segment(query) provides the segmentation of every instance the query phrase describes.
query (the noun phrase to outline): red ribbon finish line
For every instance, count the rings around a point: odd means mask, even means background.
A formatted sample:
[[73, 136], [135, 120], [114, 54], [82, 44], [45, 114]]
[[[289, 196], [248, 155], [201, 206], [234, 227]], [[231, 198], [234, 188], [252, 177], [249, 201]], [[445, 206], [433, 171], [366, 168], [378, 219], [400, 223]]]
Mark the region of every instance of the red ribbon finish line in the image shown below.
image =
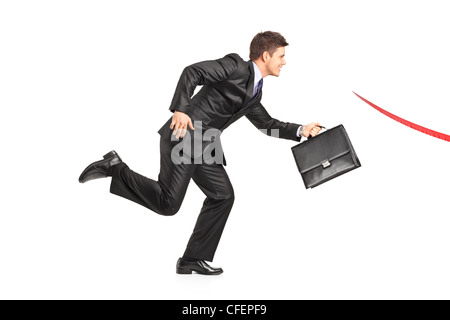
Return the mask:
[[381, 108], [362, 97], [357, 94], [358, 93], [353, 92], [355, 95], [368, 104], [383, 114], [391, 118], [396, 121], [401, 123], [411, 128], [431, 136], [450, 142], [450, 136], [430, 129], [421, 126], [404, 119], [393, 114]]

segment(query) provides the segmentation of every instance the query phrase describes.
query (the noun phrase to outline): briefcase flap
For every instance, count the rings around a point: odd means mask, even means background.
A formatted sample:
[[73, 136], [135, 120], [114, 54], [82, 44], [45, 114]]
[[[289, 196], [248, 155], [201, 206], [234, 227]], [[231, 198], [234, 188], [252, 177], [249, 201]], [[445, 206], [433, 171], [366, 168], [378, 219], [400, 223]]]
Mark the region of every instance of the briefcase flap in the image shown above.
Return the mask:
[[311, 138], [304, 142], [297, 145], [292, 148], [299, 170], [302, 174], [317, 168], [320, 167], [326, 168], [332, 165], [334, 161], [352, 152], [352, 146], [343, 125], [339, 125], [320, 134], [313, 138]]

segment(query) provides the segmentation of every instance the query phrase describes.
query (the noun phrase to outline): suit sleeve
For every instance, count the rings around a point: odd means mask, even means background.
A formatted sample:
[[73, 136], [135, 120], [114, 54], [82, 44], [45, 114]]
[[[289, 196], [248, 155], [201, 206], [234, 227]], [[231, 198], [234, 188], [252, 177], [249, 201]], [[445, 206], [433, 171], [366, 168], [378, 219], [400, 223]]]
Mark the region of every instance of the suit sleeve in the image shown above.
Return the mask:
[[252, 109], [252, 111], [245, 115], [253, 125], [259, 129], [264, 129], [263, 133], [267, 135], [296, 141], [300, 141], [302, 137], [297, 137], [297, 131], [300, 125], [300, 124], [285, 122], [280, 121], [271, 117], [264, 107], [260, 103]]
[[191, 101], [191, 98], [197, 86], [202, 85], [206, 85], [209, 83], [213, 83], [222, 81], [226, 79], [237, 70], [240, 57], [235, 53], [227, 55], [221, 59], [204, 61], [187, 66], [183, 71], [178, 82], [169, 110], [172, 112], [179, 111], [189, 114], [189, 109]]

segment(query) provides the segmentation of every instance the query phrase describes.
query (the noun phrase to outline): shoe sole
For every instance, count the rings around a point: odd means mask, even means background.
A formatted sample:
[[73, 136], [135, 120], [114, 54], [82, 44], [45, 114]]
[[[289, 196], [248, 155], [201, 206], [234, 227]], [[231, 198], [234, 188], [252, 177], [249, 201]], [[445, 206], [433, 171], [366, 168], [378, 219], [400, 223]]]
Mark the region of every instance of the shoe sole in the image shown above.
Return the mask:
[[195, 270], [183, 268], [177, 268], [176, 271], [177, 274], [192, 274], [194, 272], [198, 274], [205, 275], [219, 275], [223, 273], [223, 271], [218, 273], [207, 273], [199, 272]]

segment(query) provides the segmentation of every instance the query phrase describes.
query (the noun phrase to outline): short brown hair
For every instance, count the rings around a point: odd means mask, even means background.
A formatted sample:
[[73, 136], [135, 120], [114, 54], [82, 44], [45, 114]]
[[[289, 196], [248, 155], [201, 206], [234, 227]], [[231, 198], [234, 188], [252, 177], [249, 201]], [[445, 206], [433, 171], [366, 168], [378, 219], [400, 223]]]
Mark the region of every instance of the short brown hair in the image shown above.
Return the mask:
[[275, 51], [280, 47], [289, 46], [285, 39], [280, 33], [269, 31], [264, 31], [266, 32], [261, 32], [256, 35], [251, 42], [250, 47], [250, 54], [249, 56], [251, 60], [256, 60], [266, 51], [272, 56]]

